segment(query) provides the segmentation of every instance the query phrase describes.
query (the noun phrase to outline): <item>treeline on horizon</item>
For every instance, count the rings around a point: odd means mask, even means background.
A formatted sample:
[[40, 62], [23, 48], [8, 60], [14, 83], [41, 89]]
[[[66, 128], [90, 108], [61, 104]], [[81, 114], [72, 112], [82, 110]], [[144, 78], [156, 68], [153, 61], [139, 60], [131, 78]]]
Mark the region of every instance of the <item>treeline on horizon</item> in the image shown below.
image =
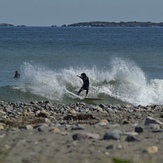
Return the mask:
[[[75, 23], [67, 25], [65, 24], [60, 27], [163, 27], [163, 22], [161, 22], [157, 23], [148, 21], [146, 22], [133, 21], [125, 22], [124, 21], [118, 22], [113, 22], [97, 21], [93, 21], [89, 22], [83, 22]], [[15, 27], [15, 25], [6, 23], [0, 23], [0, 26], [7, 27]], [[22, 27], [26, 27], [26, 25], [16, 25]], [[57, 27], [57, 25], [53, 25], [50, 27]]]
[[77, 27], [158, 27], [156, 26], [161, 27], [163, 27], [163, 22], [157, 23], [147, 21], [149, 22], [140, 22], [136, 21], [122, 22], [124, 21], [118, 22], [108, 22], [98, 21], [94, 21], [92, 22], [84, 22], [76, 23], [68, 25], [68, 26]]

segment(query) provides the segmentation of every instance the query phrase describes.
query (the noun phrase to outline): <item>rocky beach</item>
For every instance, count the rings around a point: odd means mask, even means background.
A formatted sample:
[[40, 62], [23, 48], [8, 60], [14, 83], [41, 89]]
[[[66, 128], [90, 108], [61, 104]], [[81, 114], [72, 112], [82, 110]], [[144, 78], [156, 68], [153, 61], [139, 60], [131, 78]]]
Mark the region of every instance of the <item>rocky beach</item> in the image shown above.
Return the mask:
[[0, 162], [5, 163], [37, 163], [35, 162], [44, 163], [46, 162], [51, 163], [61, 163], [65, 162], [70, 163], [148, 163], [162, 163], [163, 157], [162, 153], [163, 153], [163, 106], [157, 105], [148, 106], [116, 105], [101, 104], [97, 105], [89, 105], [83, 102], [79, 102], [72, 104], [62, 104], [52, 103], [49, 101], [41, 101], [26, 103], [14, 103], [0, 101]]

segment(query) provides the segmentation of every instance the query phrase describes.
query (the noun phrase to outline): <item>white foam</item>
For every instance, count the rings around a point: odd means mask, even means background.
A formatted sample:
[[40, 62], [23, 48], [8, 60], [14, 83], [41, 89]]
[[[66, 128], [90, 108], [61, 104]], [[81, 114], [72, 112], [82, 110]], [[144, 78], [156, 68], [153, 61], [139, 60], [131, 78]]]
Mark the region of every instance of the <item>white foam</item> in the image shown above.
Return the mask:
[[[122, 101], [131, 103], [135, 105], [163, 104], [163, 80], [159, 79], [153, 79], [149, 81], [147, 80], [145, 75], [141, 68], [139, 67], [133, 62], [129, 60], [123, 60], [120, 58], [114, 58], [111, 63], [111, 67], [107, 70], [101, 70], [95, 67], [89, 68], [83, 67], [85, 68], [79, 68], [73, 67], [65, 69], [59, 70], [50, 70], [42, 66], [29, 63], [24, 63], [22, 66], [22, 76], [21, 85], [18, 87], [21, 89], [46, 98], [55, 100], [62, 101], [64, 97], [67, 93], [65, 89], [69, 90], [75, 93], [79, 90], [82, 85], [81, 79], [76, 76], [81, 74], [83, 71], [87, 74], [90, 80], [90, 87], [89, 96], [93, 97], [97, 97], [100, 93], [122, 100]], [[83, 91], [80, 95], [84, 95]]]

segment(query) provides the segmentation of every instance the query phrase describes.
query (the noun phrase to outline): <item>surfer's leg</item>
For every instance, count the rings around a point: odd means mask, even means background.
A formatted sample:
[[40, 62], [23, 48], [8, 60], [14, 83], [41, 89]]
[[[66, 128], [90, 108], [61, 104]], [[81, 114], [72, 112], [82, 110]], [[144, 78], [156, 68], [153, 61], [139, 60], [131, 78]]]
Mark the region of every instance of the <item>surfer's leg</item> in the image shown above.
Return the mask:
[[78, 91], [77, 95], [78, 95], [83, 91], [83, 87]]
[[84, 97], [87, 97], [89, 89], [87, 87], [86, 92], [86, 96]]

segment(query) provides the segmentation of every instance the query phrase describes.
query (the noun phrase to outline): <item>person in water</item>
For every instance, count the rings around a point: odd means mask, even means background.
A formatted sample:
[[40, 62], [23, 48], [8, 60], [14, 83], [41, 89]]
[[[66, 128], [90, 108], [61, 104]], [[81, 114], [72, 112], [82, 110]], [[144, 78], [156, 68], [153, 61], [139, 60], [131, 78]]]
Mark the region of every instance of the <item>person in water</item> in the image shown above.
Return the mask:
[[79, 95], [83, 90], [86, 90], [86, 96], [84, 97], [87, 97], [89, 89], [89, 79], [85, 73], [82, 73], [81, 76], [77, 75], [77, 76], [83, 80], [83, 84], [81, 88], [80, 89], [77, 94]]
[[20, 76], [19, 72], [17, 71], [15, 71], [14, 79], [15, 78], [19, 78]]

